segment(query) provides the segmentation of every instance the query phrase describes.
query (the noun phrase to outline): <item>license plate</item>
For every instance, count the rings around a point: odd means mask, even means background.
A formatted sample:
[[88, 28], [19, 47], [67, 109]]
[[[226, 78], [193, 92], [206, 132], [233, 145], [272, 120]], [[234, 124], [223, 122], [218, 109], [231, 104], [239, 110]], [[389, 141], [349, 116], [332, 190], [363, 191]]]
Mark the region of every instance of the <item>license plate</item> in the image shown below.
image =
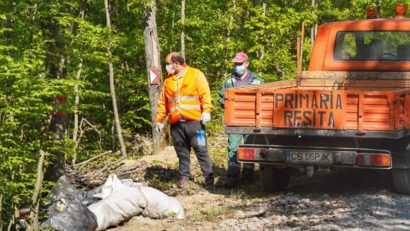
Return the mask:
[[333, 156], [331, 152], [315, 151], [290, 151], [287, 156], [287, 160], [291, 162], [310, 163], [333, 163]]

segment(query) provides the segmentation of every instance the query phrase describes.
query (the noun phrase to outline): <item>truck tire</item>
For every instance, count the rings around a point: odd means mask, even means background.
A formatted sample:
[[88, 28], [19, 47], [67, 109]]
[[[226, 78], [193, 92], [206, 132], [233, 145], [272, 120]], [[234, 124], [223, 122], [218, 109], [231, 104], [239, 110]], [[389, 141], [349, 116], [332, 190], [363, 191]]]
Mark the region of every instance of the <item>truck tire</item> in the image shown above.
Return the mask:
[[285, 168], [279, 169], [274, 167], [270, 165], [262, 165], [261, 163], [260, 168], [260, 177], [262, 189], [267, 192], [272, 192], [286, 190], [290, 180], [291, 173], [290, 168]]
[[410, 169], [393, 169], [393, 181], [395, 188], [398, 193], [406, 195], [410, 195]]

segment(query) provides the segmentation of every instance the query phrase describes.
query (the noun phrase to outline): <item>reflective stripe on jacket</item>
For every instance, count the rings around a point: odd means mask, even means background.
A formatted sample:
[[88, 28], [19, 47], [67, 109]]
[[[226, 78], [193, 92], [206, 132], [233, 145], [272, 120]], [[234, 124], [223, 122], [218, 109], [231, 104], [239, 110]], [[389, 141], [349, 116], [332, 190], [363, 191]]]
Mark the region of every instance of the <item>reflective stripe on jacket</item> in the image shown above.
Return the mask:
[[209, 86], [207, 80], [204, 75], [200, 70], [186, 66], [185, 73], [182, 77], [177, 77], [176, 75], [172, 75], [165, 79], [164, 84], [158, 104], [158, 109], [157, 111], [156, 122], [162, 122], [169, 113], [170, 119], [170, 123], [173, 124], [181, 120], [201, 120], [201, 116], [202, 112], [211, 112], [213, 108], [211, 101], [211, 96]]

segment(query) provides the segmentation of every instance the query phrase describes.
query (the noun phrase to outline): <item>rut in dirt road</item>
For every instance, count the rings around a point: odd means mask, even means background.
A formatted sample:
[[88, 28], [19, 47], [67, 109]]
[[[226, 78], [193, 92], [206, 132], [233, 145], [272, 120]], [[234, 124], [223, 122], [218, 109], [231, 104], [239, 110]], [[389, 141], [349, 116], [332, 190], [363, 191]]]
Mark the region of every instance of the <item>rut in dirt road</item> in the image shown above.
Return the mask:
[[219, 223], [218, 227], [224, 230], [347, 230], [410, 230], [410, 197], [394, 193], [391, 181], [391, 174], [387, 171], [378, 172], [366, 170], [345, 169], [330, 173], [320, 173], [311, 178], [303, 176], [293, 178], [287, 191], [262, 199], [255, 199], [255, 203], [245, 210], [253, 212], [262, 208], [267, 211], [263, 217], [255, 217], [243, 219], [228, 219]]

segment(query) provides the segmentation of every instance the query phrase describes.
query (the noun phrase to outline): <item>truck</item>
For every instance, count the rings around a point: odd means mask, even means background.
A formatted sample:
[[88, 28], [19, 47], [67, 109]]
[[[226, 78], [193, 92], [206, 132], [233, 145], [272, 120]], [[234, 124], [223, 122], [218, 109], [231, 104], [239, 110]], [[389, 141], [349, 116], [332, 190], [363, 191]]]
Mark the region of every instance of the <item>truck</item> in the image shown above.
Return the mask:
[[323, 23], [318, 29], [307, 71], [301, 71], [297, 78], [244, 87], [226, 89], [224, 93], [224, 120], [225, 132], [229, 134], [249, 134], [252, 140], [238, 146], [238, 161], [259, 164], [260, 180], [263, 189], [269, 191], [282, 190], [286, 189], [294, 169], [299, 169], [311, 177], [317, 170], [339, 168], [360, 168], [392, 171], [393, 184], [398, 193], [410, 195], [410, 150], [405, 150], [410, 141], [410, 20], [406, 17], [407, 5], [402, 3], [396, 5], [394, 18], [386, 19], [376, 18], [375, 7], [368, 7], [367, 18], [362, 20]]

